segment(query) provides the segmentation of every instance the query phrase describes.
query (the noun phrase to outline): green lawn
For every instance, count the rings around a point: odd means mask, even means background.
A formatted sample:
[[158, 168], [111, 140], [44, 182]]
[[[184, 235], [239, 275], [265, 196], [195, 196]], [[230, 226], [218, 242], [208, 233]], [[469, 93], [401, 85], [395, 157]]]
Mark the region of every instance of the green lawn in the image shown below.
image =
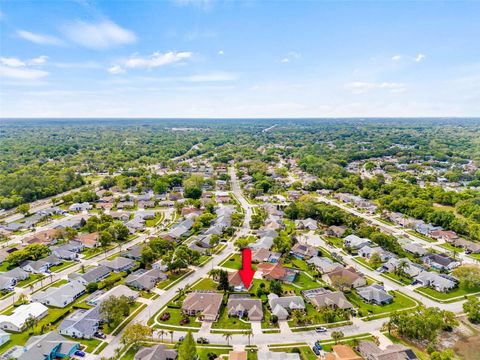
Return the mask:
[[[445, 293], [437, 291], [431, 288], [422, 287], [415, 290], [417, 292], [428, 295], [436, 299], [441, 300], [449, 300], [453, 298], [458, 297], [466, 296], [480, 292], [480, 286], [473, 289], [465, 289], [458, 287], [451, 291]], [[460, 298], [459, 301], [463, 299]]]
[[324, 238], [327, 243], [332, 245], [337, 248], [343, 248], [343, 239], [337, 237], [329, 236], [325, 236]]
[[219, 284], [215, 282], [210, 278], [203, 278], [203, 279], [196, 283], [191, 289], [192, 290], [217, 290], [218, 285]]
[[102, 341], [98, 339], [92, 338], [94, 339], [75, 339], [67, 337], [67, 339], [72, 339], [70, 340], [80, 342], [83, 348], [83, 351], [90, 353], [94, 351], [95, 349]]
[[171, 315], [170, 316], [169, 320], [163, 321], [160, 320], [160, 315], [157, 317], [159, 325], [163, 324], [172, 325], [180, 327], [200, 327], [201, 323], [196, 321], [196, 317], [191, 316], [189, 317], [190, 321], [188, 324], [182, 325], [181, 326], [180, 322], [185, 316], [182, 314], [181, 309], [167, 307], [162, 313], [162, 314], [167, 312]]
[[44, 275], [40, 274], [30, 274], [28, 278], [25, 280], [19, 281], [16, 285], [17, 287], [21, 287], [23, 288], [27, 287], [35, 282], [40, 280], [40, 279], [44, 278]]
[[7, 262], [3, 262], [0, 266], [0, 272], [5, 272], [9, 270], [10, 270], [10, 264]]
[[285, 261], [283, 265], [286, 267], [294, 268], [297, 269], [308, 272], [312, 272], [311, 268], [309, 266], [305, 261], [305, 260], [292, 257], [292, 259], [288, 261]]
[[225, 306], [222, 306], [219, 316], [218, 320], [212, 324], [212, 329], [250, 329], [251, 327], [250, 323], [249, 322], [245, 322], [241, 320], [236, 317], [229, 317], [227, 313], [227, 310]]
[[436, 241], [436, 240], [424, 235], [417, 232], [413, 230], [407, 230], [406, 232], [423, 240], [431, 243], [435, 243]]
[[322, 286], [316, 281], [317, 280], [311, 278], [303, 272], [300, 272], [297, 276], [293, 284], [302, 288], [297, 290], [296, 292], [300, 293], [301, 290], [305, 290], [317, 288]]
[[221, 266], [226, 268], [238, 270], [242, 268], [242, 259], [240, 254], [239, 253], [235, 253], [235, 254], [227, 259], [226, 260]]
[[404, 285], [410, 285], [412, 281], [412, 279], [407, 277], [399, 276], [392, 272], [388, 273], [383, 273], [380, 275], [388, 279], [389, 278], [393, 279], [395, 281]]
[[160, 223], [164, 220], [164, 213], [162, 212], [156, 212], [155, 214], [155, 218], [153, 219], [149, 219], [145, 221], [145, 225], [148, 227], [152, 227], [155, 226]]
[[396, 291], [389, 291], [390, 295], [394, 296], [394, 299], [392, 303], [380, 306], [381, 305], [368, 304], [363, 301], [355, 291], [350, 292], [344, 294], [347, 298], [353, 305], [359, 309], [359, 316], [361, 317], [369, 315], [373, 315], [382, 314], [409, 308], [416, 306], [416, 302], [402, 294]]
[[174, 273], [168, 273], [168, 279], [160, 283], [156, 286], [160, 289], [164, 289], [166, 290], [168, 288], [176, 281], [186, 274], [192, 272], [192, 270], [187, 269], [183, 269], [178, 272]]
[[76, 264], [76, 262], [74, 261], [64, 261], [62, 264], [54, 266], [53, 265], [50, 269], [51, 272], [58, 272], [72, 266]]
[[217, 357], [223, 354], [228, 354], [230, 350], [230, 349], [209, 348], [208, 348], [197, 348], [197, 356], [198, 354], [200, 360], [208, 360], [208, 354], [211, 353], [215, 354], [218, 356]]

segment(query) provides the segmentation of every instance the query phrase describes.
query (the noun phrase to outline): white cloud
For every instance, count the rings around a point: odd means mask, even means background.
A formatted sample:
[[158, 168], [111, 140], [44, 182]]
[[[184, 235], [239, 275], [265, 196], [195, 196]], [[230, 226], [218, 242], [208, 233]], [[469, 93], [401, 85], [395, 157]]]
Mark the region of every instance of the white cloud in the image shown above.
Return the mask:
[[397, 93], [404, 92], [406, 89], [405, 85], [401, 83], [387, 82], [353, 82], [346, 85], [347, 89], [348, 89], [354, 94], [360, 94], [368, 92], [372, 90], [379, 89], [384, 89], [392, 93]]
[[300, 58], [301, 56], [301, 54], [293, 51], [291, 52], [289, 52], [285, 57], [280, 60], [281, 63], [288, 63], [292, 61]]
[[22, 80], [37, 80], [44, 77], [48, 75], [48, 72], [42, 70], [26, 68], [22, 68], [5, 66], [0, 66], [0, 76], [5, 77]]
[[42, 56], [39, 56], [30, 60], [29, 63], [35, 65], [40, 65], [46, 63], [46, 62], [49, 58], [49, 57], [45, 55], [40, 55]]
[[108, 72], [112, 74], [120, 74], [125, 72], [125, 70], [121, 67], [118, 65], [114, 65], [109, 68], [108, 67]]
[[11, 67], [22, 67], [26, 66], [25, 62], [24, 62], [19, 59], [12, 57], [0, 57], [0, 64], [5, 65]]
[[218, 53], [218, 55], [224, 55], [224, 51], [223, 50], [219, 50]]
[[426, 57], [427, 56], [421, 53], [420, 53], [416, 56], [415, 60], [418, 64], [418, 62], [422, 62]]
[[31, 59], [27, 61], [12, 57], [0, 57], [0, 77], [3, 77], [21, 80], [37, 80], [46, 76], [50, 74], [45, 71], [33, 68], [30, 66], [40, 65], [46, 62], [48, 57], [43, 55], [36, 58]]
[[392, 56], [391, 60], [393, 61], [397, 61], [401, 60], [401, 55], [395, 55], [393, 56]]
[[183, 80], [193, 82], [212, 82], [233, 81], [237, 79], [238, 79], [238, 74], [226, 72], [215, 72], [217, 73], [199, 74], [198, 74], [186, 77], [181, 80]]
[[33, 33], [25, 30], [18, 30], [17, 33], [18, 36], [23, 39], [31, 42], [36, 44], [45, 45], [62, 45], [63, 41], [60, 39], [56, 37], [48, 35], [40, 34]]
[[213, 0], [173, 0], [174, 3], [180, 6], [191, 6], [199, 8], [203, 10], [208, 10], [212, 7], [213, 3]]
[[106, 20], [98, 23], [89, 23], [81, 21], [77, 21], [65, 27], [65, 34], [71, 41], [84, 47], [99, 50], [106, 49], [122, 45], [134, 43], [137, 39], [135, 34], [131, 31], [123, 28], [111, 21]]
[[147, 57], [143, 57], [138, 55], [133, 55], [121, 64], [114, 65], [107, 70], [113, 74], [118, 74], [125, 71], [125, 69], [149, 69], [163, 66], [175, 63], [179, 63], [192, 57], [194, 53], [185, 51], [181, 52], [174, 51], [170, 51], [165, 53], [156, 52]]

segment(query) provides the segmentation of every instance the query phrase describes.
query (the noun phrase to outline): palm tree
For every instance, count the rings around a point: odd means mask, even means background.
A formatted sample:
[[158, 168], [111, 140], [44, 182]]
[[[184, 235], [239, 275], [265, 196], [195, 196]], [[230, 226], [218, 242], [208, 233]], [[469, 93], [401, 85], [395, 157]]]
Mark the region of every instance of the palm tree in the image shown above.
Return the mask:
[[406, 275], [405, 270], [407, 268], [408, 264], [406, 260], [400, 260], [395, 270], [395, 274], [400, 277], [404, 277]]
[[163, 343], [163, 338], [166, 333], [166, 331], [165, 331], [161, 329], [161, 330], [158, 331], [160, 338], [161, 336], [161, 340]]
[[168, 331], [171, 337], [171, 341], [173, 344], [173, 338], [174, 332], [175, 331], [172, 330]]
[[337, 344], [341, 338], [342, 339], [344, 337], [344, 333], [341, 331], [334, 331], [331, 333], [331, 337], [334, 341], [336, 345]]
[[248, 340], [248, 344], [250, 347], [250, 341], [252, 336], [253, 338], [253, 332], [250, 328], [249, 330], [245, 330], [243, 334], [245, 335], [243, 336], [247, 336]]
[[229, 346], [229, 342], [232, 337], [233, 336], [229, 333], [226, 333], [222, 335], [226, 340], [227, 342], [227, 346]]

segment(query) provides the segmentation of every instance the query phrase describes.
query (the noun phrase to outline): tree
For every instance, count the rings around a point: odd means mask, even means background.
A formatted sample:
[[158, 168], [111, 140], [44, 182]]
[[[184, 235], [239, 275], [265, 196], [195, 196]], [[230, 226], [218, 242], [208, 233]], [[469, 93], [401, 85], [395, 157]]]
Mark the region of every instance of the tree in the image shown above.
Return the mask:
[[469, 298], [463, 305], [463, 309], [467, 315], [469, 321], [475, 324], [479, 324], [480, 322], [480, 300], [477, 298]]
[[201, 197], [202, 193], [202, 188], [204, 181], [203, 177], [197, 175], [193, 175], [187, 179], [183, 182], [184, 190], [184, 196], [187, 198], [195, 199], [199, 199]]
[[30, 205], [26, 203], [25, 203], [17, 206], [17, 211], [21, 213], [26, 216], [27, 215], [29, 214], [30, 209]]
[[141, 254], [141, 262], [144, 266], [145, 267], [150, 267], [152, 263], [156, 260], [157, 256], [153, 250], [148, 246], [146, 246], [142, 249]]
[[229, 342], [232, 337], [232, 334], [230, 333], [224, 333], [222, 336], [226, 339], [227, 343], [227, 346], [229, 346]]
[[334, 331], [331, 333], [331, 337], [334, 341], [336, 345], [344, 336], [344, 333], [341, 331]]
[[111, 296], [105, 300], [100, 304], [100, 313], [107, 324], [109, 324], [109, 328], [115, 328], [123, 319], [129, 315], [130, 311], [130, 305], [129, 307], [130, 300], [125, 296], [123, 295], [119, 297]]
[[90, 283], [89, 282], [86, 286], [86, 290], [88, 293], [92, 293], [98, 290], [98, 284], [94, 282]]
[[99, 237], [99, 242], [101, 246], [105, 248], [106, 247], [112, 243], [114, 239], [112, 235], [109, 231], [105, 230], [103, 231], [101, 231]]
[[38, 321], [36, 317], [30, 314], [25, 320], [24, 324], [24, 328], [26, 329], [30, 329], [33, 331], [34, 328]]
[[280, 296], [283, 294], [283, 290], [281, 282], [276, 280], [272, 280], [269, 284], [269, 291], [279, 296]]
[[192, 360], [196, 359], [197, 354], [195, 342], [191, 332], [188, 332], [178, 349], [178, 360]]
[[375, 269], [379, 267], [382, 263], [381, 257], [379, 253], [378, 252], [374, 252], [371, 256], [369, 260], [369, 265], [373, 268]]
[[474, 289], [480, 286], [480, 266], [473, 264], [465, 264], [457, 268], [452, 271], [453, 275], [459, 280], [460, 287], [467, 289]]
[[248, 340], [248, 344], [250, 347], [250, 341], [251, 339], [254, 335], [252, 330], [250, 328], [249, 330], [245, 330], [243, 333], [245, 337], [246, 335]]
[[152, 335], [152, 328], [148, 326], [143, 325], [139, 323], [134, 323], [127, 326], [124, 331], [121, 338], [121, 342], [126, 345], [130, 345], [137, 347], [138, 343], [141, 341], [151, 337]]
[[230, 287], [229, 281], [228, 278], [228, 272], [223, 270], [220, 270], [219, 275], [219, 284], [218, 288], [219, 290], [228, 291]]

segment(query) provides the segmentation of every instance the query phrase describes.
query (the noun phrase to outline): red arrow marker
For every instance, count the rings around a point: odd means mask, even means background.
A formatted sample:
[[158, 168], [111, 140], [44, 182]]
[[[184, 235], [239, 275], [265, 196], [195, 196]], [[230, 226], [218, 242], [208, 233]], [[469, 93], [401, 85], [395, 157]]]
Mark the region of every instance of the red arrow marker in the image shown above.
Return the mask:
[[244, 248], [242, 251], [242, 264], [243, 266], [239, 273], [243, 282], [245, 289], [248, 289], [255, 273], [255, 270], [252, 269], [251, 264], [251, 249], [249, 248]]

